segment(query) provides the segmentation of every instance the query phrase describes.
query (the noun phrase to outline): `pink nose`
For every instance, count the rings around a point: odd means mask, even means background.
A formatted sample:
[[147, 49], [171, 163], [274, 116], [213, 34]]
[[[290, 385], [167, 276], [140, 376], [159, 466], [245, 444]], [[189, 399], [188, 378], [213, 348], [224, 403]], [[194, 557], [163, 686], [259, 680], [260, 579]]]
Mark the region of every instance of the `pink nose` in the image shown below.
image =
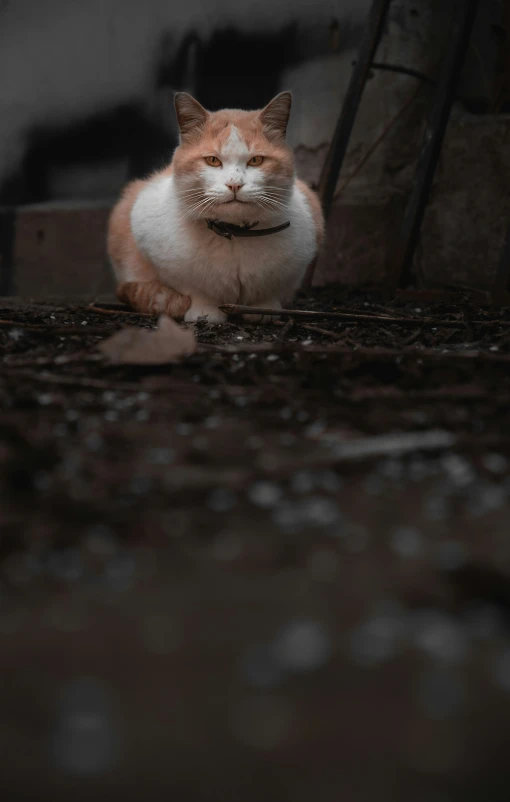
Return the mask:
[[227, 188], [231, 190], [234, 194], [240, 190], [242, 188], [243, 184], [226, 184]]

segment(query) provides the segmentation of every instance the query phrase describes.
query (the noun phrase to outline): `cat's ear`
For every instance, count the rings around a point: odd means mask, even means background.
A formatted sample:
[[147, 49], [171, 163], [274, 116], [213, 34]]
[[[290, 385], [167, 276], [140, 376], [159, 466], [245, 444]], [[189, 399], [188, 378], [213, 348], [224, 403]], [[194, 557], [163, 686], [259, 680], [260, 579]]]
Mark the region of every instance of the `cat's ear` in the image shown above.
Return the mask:
[[187, 93], [183, 92], [175, 93], [174, 102], [182, 142], [190, 142], [199, 138], [202, 132], [208, 118], [208, 112], [202, 107], [200, 103]]
[[284, 91], [276, 96], [260, 113], [260, 118], [264, 127], [264, 132], [268, 139], [273, 140], [281, 140], [285, 139], [292, 103], [292, 96], [290, 91]]

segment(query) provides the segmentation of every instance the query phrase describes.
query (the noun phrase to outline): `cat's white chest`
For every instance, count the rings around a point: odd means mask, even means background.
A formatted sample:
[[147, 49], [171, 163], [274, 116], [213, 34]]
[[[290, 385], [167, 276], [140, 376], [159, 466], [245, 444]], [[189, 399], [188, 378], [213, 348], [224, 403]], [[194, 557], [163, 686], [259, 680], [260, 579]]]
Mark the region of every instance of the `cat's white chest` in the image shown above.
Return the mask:
[[[294, 292], [315, 252], [315, 234], [311, 214], [301, 193], [296, 191], [288, 210], [289, 229], [262, 237], [227, 239], [209, 230], [205, 221], [190, 222], [183, 218], [177, 199], [173, 192], [172, 177], [165, 177], [149, 185], [139, 196], [132, 209], [131, 224], [137, 245], [156, 267], [163, 281], [174, 289], [187, 294], [204, 296], [215, 303], [239, 303], [255, 305], [269, 299], [282, 299]], [[286, 221], [277, 219], [273, 225]]]

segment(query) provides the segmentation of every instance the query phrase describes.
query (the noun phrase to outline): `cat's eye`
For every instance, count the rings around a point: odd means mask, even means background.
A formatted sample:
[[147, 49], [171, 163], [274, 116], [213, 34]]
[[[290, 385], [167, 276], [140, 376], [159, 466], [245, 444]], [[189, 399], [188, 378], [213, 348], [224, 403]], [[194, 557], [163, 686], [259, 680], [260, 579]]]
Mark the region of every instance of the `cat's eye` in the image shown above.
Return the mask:
[[215, 156], [208, 156], [204, 158], [206, 162], [209, 166], [216, 167], [220, 167], [222, 164], [220, 160], [220, 159]]
[[248, 166], [256, 167], [260, 166], [263, 162], [264, 161], [264, 157], [259, 155], [257, 156], [253, 156], [248, 162]]

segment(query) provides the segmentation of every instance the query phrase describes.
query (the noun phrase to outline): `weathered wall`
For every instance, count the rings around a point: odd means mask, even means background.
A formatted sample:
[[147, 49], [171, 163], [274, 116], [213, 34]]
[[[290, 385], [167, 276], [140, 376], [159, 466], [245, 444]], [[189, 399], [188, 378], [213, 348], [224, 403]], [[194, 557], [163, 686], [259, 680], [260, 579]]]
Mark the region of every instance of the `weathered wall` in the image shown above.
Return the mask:
[[[491, 91], [491, 77], [497, 50], [489, 34], [501, 14], [501, 2], [482, 3], [459, 89], [459, 98], [452, 115], [415, 264], [425, 280], [487, 286], [494, 272], [507, 223], [510, 219], [510, 143], [506, 116], [472, 115], [465, 106], [488, 101]], [[385, 255], [400, 219], [413, 178], [426, 115], [434, 90], [412, 77], [375, 70], [365, 91], [337, 189], [327, 240], [317, 271], [317, 282], [340, 280], [355, 284], [382, 280], [384, 274]], [[392, 4], [387, 27], [375, 60], [407, 66], [434, 78], [448, 41], [452, 5], [435, 0], [401, 0]], [[343, 53], [320, 61], [297, 83], [312, 96], [316, 86], [314, 114], [292, 130], [300, 172], [309, 181], [316, 184], [328, 146], [323, 135], [332, 133], [349, 77], [347, 61], [356, 54]], [[321, 124], [314, 125], [317, 113]]]

